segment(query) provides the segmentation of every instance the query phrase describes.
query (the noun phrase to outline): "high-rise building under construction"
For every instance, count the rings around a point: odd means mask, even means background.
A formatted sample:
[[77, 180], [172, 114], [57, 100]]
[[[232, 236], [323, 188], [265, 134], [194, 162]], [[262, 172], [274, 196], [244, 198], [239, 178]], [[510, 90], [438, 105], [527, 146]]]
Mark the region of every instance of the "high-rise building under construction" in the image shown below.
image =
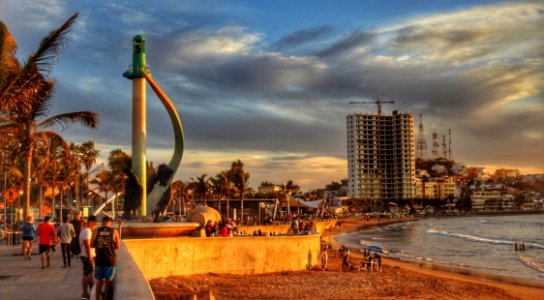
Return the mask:
[[348, 192], [350, 197], [365, 199], [382, 200], [407, 199], [413, 196], [413, 184], [415, 180], [415, 155], [414, 118], [413, 114], [401, 113], [397, 111], [393, 111], [392, 115], [388, 115], [356, 113], [347, 116], [347, 146], [348, 168]]

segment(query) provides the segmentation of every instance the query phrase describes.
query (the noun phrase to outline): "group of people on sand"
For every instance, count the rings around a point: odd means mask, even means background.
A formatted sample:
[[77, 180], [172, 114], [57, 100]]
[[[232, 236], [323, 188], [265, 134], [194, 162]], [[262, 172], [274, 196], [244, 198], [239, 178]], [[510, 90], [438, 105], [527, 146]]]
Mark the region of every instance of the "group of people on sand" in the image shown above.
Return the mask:
[[39, 254], [41, 259], [41, 269], [51, 268], [50, 258], [57, 244], [60, 244], [63, 258], [63, 268], [71, 267], [71, 258], [79, 254], [83, 266], [82, 286], [83, 292], [80, 299], [89, 299], [91, 290], [96, 279], [96, 291], [101, 291], [104, 286], [104, 292], [97, 292], [95, 300], [109, 299], [110, 287], [115, 275], [116, 265], [116, 251], [120, 245], [119, 233], [112, 226], [113, 219], [107, 215], [103, 217], [101, 226], [97, 226], [97, 218], [93, 214], [85, 220], [81, 219], [80, 213], [75, 213], [72, 220], [64, 216], [62, 224], [52, 224], [51, 217], [46, 216], [43, 223], [36, 227], [31, 216], [27, 217], [21, 227], [23, 239], [23, 256], [25, 260], [31, 260], [34, 239], [38, 237]]
[[515, 252], [516, 251], [525, 251], [525, 243], [521, 242], [523, 243], [516, 243], [518, 242], [514, 243]]
[[317, 231], [316, 227], [313, 221], [312, 220], [308, 220], [303, 216], [294, 216], [291, 222], [290, 231], [295, 235], [306, 235], [315, 234]]
[[344, 271], [355, 270], [371, 272], [382, 272], [382, 258], [377, 252], [371, 253], [371, 251], [366, 249], [362, 250], [363, 259], [359, 267], [359, 268], [350, 262], [350, 249], [345, 246], [340, 246], [339, 253], [342, 258], [342, 265], [341, 270]]

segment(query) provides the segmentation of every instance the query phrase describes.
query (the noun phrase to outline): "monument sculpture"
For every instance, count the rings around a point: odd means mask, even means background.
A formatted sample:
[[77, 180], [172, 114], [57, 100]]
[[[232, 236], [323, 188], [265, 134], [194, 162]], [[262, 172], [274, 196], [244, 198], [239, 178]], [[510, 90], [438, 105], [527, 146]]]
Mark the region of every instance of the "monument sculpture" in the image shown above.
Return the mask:
[[[138, 35], [133, 38], [133, 51], [132, 64], [129, 69], [122, 75], [131, 80], [133, 84], [132, 92], [133, 98], [132, 131], [132, 168], [140, 183], [142, 188], [141, 199], [138, 206], [138, 216], [143, 217], [154, 215], [155, 221], [159, 221], [158, 215], [164, 211], [170, 199], [170, 185], [182, 159], [184, 147], [184, 138], [182, 124], [176, 109], [168, 96], [153, 79], [146, 64], [145, 38], [141, 35]], [[151, 87], [168, 112], [174, 132], [174, 152], [170, 161], [167, 165], [161, 164], [156, 173], [149, 179], [146, 173], [146, 143], [147, 139], [146, 130], [146, 81]]]

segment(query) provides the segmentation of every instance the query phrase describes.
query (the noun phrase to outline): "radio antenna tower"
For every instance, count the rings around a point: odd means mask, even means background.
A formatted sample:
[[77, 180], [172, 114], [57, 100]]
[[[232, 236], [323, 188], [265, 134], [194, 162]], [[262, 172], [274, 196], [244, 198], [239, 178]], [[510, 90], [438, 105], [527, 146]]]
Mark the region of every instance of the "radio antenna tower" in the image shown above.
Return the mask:
[[416, 149], [416, 158], [420, 159], [421, 160], [426, 160], [428, 154], [427, 150], [427, 146], [425, 137], [423, 124], [422, 119], [422, 113], [418, 116], [420, 117], [420, 121]]
[[448, 159], [447, 152], [446, 135], [442, 135], [442, 148], [443, 156], [441, 156], [445, 159]]
[[451, 129], [449, 129], [448, 132], [449, 137], [448, 152], [448, 160], [453, 161], [452, 150], [452, 138]]
[[432, 144], [432, 156], [433, 160], [436, 160], [438, 157], [439, 153], [439, 149], [440, 145], [438, 141], [438, 135], [437, 133], [433, 133], [432, 136], [433, 143]]

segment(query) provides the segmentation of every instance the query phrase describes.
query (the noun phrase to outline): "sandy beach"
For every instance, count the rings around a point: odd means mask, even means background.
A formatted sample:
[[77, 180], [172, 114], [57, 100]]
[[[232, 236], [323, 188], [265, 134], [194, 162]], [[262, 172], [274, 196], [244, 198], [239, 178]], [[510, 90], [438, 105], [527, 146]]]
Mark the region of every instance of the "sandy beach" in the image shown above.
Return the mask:
[[[383, 271], [370, 273], [358, 271], [341, 271], [341, 259], [336, 250], [340, 246], [334, 243], [334, 236], [339, 233], [362, 229], [366, 227], [408, 221], [409, 219], [366, 220], [354, 219], [341, 220], [343, 225], [323, 234], [325, 240], [333, 242], [333, 250], [329, 250], [329, 263], [327, 271], [310, 271], [288, 272], [258, 275], [209, 274], [187, 276], [176, 276], [151, 280], [150, 284], [157, 299], [182, 299], [192, 294], [207, 296], [210, 292], [218, 299], [366, 299], [530, 299], [544, 299], [544, 289], [540, 287], [523, 286], [524, 280], [513, 283], [503, 278], [492, 278], [484, 277], [479, 274], [461, 274], [452, 270], [437, 270], [430, 267], [385, 258]], [[352, 255], [351, 263], [358, 266], [361, 260], [360, 256]]]

